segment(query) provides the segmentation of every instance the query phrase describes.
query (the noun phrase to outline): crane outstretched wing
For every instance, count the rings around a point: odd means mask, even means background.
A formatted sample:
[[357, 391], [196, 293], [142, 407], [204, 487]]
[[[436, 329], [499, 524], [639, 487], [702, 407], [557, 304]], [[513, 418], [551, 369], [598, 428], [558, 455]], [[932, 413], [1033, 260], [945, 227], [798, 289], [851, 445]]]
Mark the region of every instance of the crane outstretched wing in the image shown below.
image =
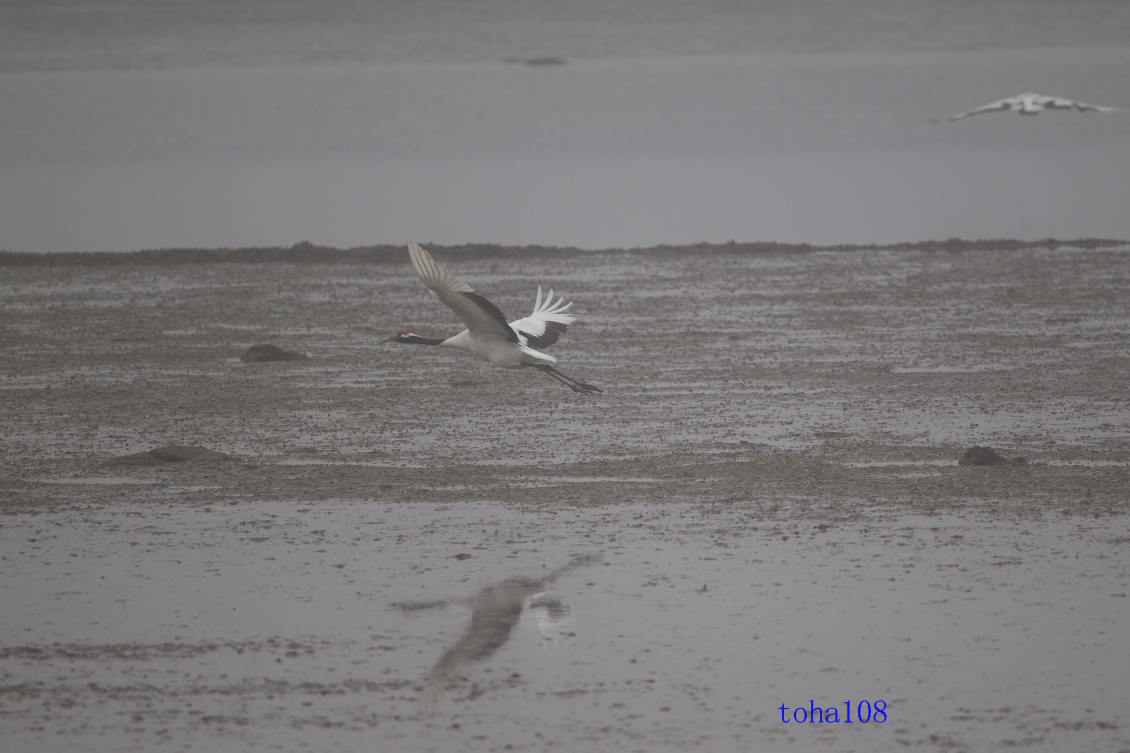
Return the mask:
[[978, 114], [989, 112], [1012, 109], [1016, 104], [1016, 98], [1009, 98], [990, 103], [970, 111], [949, 117], [947, 120], [952, 121]]
[[1048, 106], [1067, 109], [1073, 108], [1079, 111], [1112, 112], [1126, 110], [1122, 107], [1092, 105], [1081, 102], [1069, 100], [1055, 99], [1053, 104], [1049, 104]]
[[414, 242], [409, 242], [409, 251], [411, 262], [421, 280], [436, 298], [455, 312], [475, 338], [495, 336], [519, 344], [519, 338], [498, 307], [474, 291], [472, 287], [440, 267], [429, 252]]
[[528, 316], [510, 323], [511, 329], [515, 331], [526, 345], [540, 349], [551, 346], [566, 332], [568, 325], [576, 319], [576, 315], [564, 313], [572, 306], [572, 302], [566, 302], [563, 297], [554, 300], [554, 291], [551, 289], [543, 302], [542, 289], [539, 285], [533, 312]]

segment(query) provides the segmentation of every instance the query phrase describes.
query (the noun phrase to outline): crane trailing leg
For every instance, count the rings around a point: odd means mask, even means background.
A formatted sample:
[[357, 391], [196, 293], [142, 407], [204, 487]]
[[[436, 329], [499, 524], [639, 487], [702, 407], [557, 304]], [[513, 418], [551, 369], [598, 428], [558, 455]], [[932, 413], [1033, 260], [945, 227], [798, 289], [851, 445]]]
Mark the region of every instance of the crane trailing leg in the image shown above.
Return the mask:
[[553, 378], [577, 392], [586, 393], [598, 393], [602, 391], [595, 386], [581, 382], [561, 373], [553, 367], [546, 364], [540, 364], [533, 367], [548, 374]]

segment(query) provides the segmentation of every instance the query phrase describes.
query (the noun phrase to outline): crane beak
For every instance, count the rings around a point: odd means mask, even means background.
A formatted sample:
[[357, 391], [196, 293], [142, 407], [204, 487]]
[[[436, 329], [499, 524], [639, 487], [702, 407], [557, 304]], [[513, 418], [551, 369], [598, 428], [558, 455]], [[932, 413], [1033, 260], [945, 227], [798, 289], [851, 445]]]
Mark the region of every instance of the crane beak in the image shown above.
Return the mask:
[[397, 335], [394, 335], [381, 340], [379, 344], [383, 344], [388, 342], [393, 341], [396, 339]]

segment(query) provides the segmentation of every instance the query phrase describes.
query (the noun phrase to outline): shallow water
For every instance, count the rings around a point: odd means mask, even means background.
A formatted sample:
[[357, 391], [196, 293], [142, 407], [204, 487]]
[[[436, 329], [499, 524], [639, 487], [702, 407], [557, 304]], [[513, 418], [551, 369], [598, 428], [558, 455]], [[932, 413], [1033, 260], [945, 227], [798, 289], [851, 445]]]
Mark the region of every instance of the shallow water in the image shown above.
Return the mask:
[[[438, 504], [300, 503], [265, 500], [247, 505], [185, 508], [130, 504], [89, 510], [42, 515], [15, 521], [0, 532], [7, 561], [2, 634], [8, 744], [15, 750], [296, 749], [533, 750], [552, 744], [571, 750], [682, 750], [693, 744], [724, 752], [771, 746], [799, 750], [893, 749], [907, 744], [931, 750], [1022, 744], [1027, 750], [1108, 750], [1126, 744], [1123, 681], [1130, 666], [1117, 641], [1128, 614], [1125, 520], [1085, 521], [968, 510], [925, 516], [887, 508], [832, 516], [813, 526], [812, 509], [793, 505], [623, 505], [608, 509], [528, 509], [491, 503]], [[430, 709], [416, 708], [429, 668], [469, 629], [468, 615], [458, 609], [400, 612], [394, 603], [465, 597], [513, 575], [539, 577], [586, 551], [600, 562], [564, 575], [547, 589], [565, 611], [558, 621], [532, 612], [488, 658], [468, 662]], [[885, 723], [782, 724], [780, 707], [838, 707], [886, 701]]]
[[[1021, 3], [969, 3], [957, 13], [950, 3], [854, 3], [848, 16], [828, 3], [710, 9], [623, 3], [556, 16], [548, 7], [517, 14], [506, 2], [476, 3], [474, 17], [440, 3], [443, 12], [386, 11], [348, 22], [325, 10], [278, 19], [267, 3], [248, 8], [244, 24], [224, 24], [225, 12], [194, 3], [192, 20], [170, 5], [166, 22], [111, 6], [85, 20], [85, 35], [70, 26], [79, 11], [7, 13], [11, 52], [0, 58], [0, 249], [31, 251], [290, 245], [303, 240], [341, 247], [393, 242], [544, 244], [600, 248], [743, 240], [817, 243], [879, 243], [960, 237], [1130, 237], [1122, 199], [1130, 190], [1130, 113], [1049, 112], [1033, 118], [999, 113], [941, 125], [929, 121], [1029, 90], [1101, 104], [1128, 105], [1123, 82], [1130, 55], [1117, 29], [1130, 29], [1130, 17], [1120, 3]], [[563, 56], [566, 65], [532, 68], [512, 61], [539, 54]]]

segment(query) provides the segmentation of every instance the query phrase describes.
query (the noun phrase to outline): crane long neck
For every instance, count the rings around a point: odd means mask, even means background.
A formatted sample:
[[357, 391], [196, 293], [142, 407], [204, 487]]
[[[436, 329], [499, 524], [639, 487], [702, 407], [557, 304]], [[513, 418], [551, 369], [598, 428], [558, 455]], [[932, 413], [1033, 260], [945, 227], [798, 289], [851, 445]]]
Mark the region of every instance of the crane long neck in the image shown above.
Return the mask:
[[399, 342], [410, 344], [430, 345], [435, 346], [441, 345], [445, 340], [445, 338], [428, 338], [415, 335], [411, 335], [403, 338]]

